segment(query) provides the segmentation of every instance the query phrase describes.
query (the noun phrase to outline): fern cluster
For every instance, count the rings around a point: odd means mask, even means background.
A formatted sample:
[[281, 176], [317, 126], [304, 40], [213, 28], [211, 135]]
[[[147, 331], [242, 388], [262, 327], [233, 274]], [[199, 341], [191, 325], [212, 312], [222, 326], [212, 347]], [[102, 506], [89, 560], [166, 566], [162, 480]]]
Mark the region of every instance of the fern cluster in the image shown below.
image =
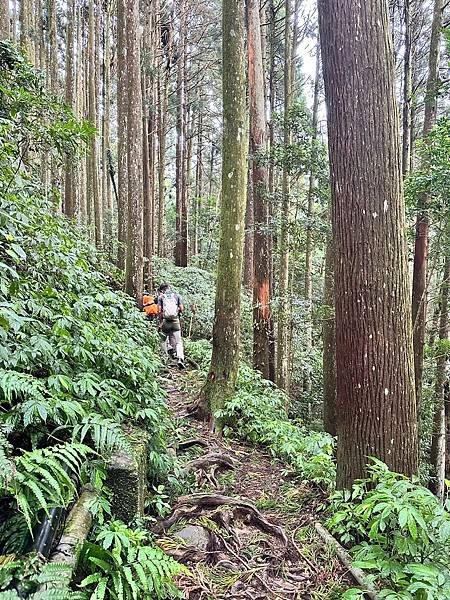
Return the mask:
[[[114, 449], [131, 450], [123, 431], [124, 424], [133, 424], [147, 429], [150, 445], [151, 483], [157, 483], [171, 464], [165, 452], [165, 437], [169, 425], [163, 392], [155, 380], [160, 366], [156, 335], [150, 332], [146, 322], [129, 297], [117, 289], [121, 275], [89, 242], [88, 235], [55, 211], [54, 198], [44, 197], [38, 171], [32, 164], [32, 157], [52, 150], [52, 160], [62, 162], [68, 152], [74, 158], [93, 129], [89, 124], [77, 122], [66, 108], [45, 91], [41, 77], [8, 43], [0, 42], [0, 445], [0, 553], [23, 553], [30, 545], [31, 533], [38, 521], [56, 507], [67, 507], [73, 500], [80, 483], [90, 477], [97, 487], [102, 487], [101, 463]], [[156, 590], [168, 586], [173, 564], [153, 548], [142, 547], [133, 560], [131, 554], [124, 558], [125, 583], [128, 561], [138, 579], [143, 573]], [[22, 597], [7, 588], [13, 579], [41, 583], [47, 568], [31, 580], [14, 565], [0, 567], [0, 599]], [[32, 586], [27, 592], [36, 600], [86, 597], [88, 594], [60, 590], [43, 592]], [[108, 511], [107, 499], [103, 495], [94, 509], [97, 516]], [[151, 574], [158, 563], [162, 569], [160, 581]], [[139, 556], [150, 565], [141, 572]]]
[[140, 529], [130, 529], [120, 521], [114, 521], [106, 527], [100, 529], [96, 539], [96, 543], [86, 543], [83, 552], [82, 559], [85, 570], [89, 573], [80, 586], [92, 590], [91, 600], [130, 600], [174, 598], [180, 597], [179, 592], [173, 582], [174, 577], [187, 571], [184, 567], [165, 554], [161, 549], [151, 546], [147, 532]]

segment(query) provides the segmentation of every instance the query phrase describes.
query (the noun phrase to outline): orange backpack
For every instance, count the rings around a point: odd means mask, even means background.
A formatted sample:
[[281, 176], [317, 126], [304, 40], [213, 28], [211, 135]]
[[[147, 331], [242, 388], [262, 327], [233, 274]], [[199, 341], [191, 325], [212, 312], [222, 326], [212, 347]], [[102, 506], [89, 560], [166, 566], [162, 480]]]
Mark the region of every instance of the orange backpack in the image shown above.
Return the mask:
[[144, 295], [143, 298], [143, 310], [146, 314], [146, 316], [151, 318], [159, 314], [159, 306], [157, 303], [156, 298], [150, 295]]

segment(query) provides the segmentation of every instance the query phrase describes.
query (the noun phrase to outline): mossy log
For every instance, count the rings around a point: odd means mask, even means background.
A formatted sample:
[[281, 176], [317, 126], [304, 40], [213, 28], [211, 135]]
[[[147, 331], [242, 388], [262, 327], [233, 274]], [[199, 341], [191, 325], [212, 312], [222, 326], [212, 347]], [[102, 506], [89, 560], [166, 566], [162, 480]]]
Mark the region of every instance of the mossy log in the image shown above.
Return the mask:
[[142, 517], [144, 513], [145, 498], [147, 493], [147, 468], [148, 436], [144, 431], [134, 430], [130, 434], [130, 442], [133, 450], [131, 454], [124, 451], [119, 451], [112, 455], [108, 464], [108, 474], [106, 483], [112, 492], [111, 509], [114, 517], [128, 523], [137, 517]]
[[[90, 486], [86, 486], [82, 491], [80, 496], [74, 505], [66, 521], [62, 536], [59, 543], [50, 557], [49, 562], [67, 565], [67, 577], [62, 577], [58, 584], [52, 583], [51, 587], [65, 588], [70, 582], [76, 570], [83, 545], [89, 533], [92, 523], [92, 516], [90, 510], [91, 503], [95, 500], [96, 494]], [[45, 585], [41, 587], [41, 591], [47, 588]]]

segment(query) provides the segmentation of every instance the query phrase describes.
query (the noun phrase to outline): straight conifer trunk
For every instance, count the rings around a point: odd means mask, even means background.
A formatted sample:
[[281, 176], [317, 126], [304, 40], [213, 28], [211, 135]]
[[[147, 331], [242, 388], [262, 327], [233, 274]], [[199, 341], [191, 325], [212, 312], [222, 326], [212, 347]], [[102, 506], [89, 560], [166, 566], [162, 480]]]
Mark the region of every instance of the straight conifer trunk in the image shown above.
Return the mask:
[[[97, 135], [91, 136], [89, 155], [88, 185], [89, 195], [88, 200], [90, 208], [91, 222], [94, 226], [95, 243], [97, 247], [101, 247], [103, 238], [102, 225], [102, 210], [99, 186], [98, 159]], [[96, 84], [97, 80], [96, 65], [97, 58], [96, 53], [97, 46], [96, 39], [96, 10], [99, 10], [96, 0], [90, 0], [89, 5], [89, 83], [88, 100], [89, 108], [88, 112], [91, 123], [97, 128], [98, 115], [97, 104], [98, 100], [97, 95], [97, 88]]]
[[[223, 154], [222, 175], [221, 226], [219, 250], [214, 323], [213, 330], [213, 353], [208, 377], [203, 392], [206, 411], [209, 415], [223, 406], [226, 400], [234, 392], [239, 364], [240, 338], [240, 306], [244, 235], [244, 227], [246, 200], [248, 141], [247, 130], [244, 32], [244, 8], [242, 0], [223, 0], [222, 30], [223, 34]], [[220, 430], [220, 419], [217, 425]]]
[[[277, 365], [276, 378], [278, 386], [288, 393], [289, 389], [289, 366], [290, 360], [288, 354], [290, 327], [289, 293], [290, 233], [289, 225], [290, 203], [290, 179], [288, 166], [283, 164], [282, 187], [281, 224], [278, 242], [278, 253], [280, 258], [279, 267], [279, 306], [277, 320], [277, 329], [278, 333], [277, 344]], [[284, 147], [288, 147], [292, 143], [288, 118], [291, 105], [292, 86], [291, 77], [292, 72], [291, 65], [292, 58], [291, 49], [291, 0], [285, 0], [285, 38], [284, 61]]]
[[410, 146], [411, 140], [411, 124], [412, 86], [412, 45], [411, 0], [404, 0], [403, 13], [405, 31], [404, 50], [404, 68], [402, 122], [402, 171], [404, 177], [409, 172], [411, 164], [411, 150]]
[[[412, 311], [414, 354], [416, 399], [419, 408], [422, 394], [422, 382], [424, 349], [426, 329], [427, 307], [428, 302], [427, 295], [428, 252], [429, 234], [429, 220], [428, 211], [429, 197], [426, 193], [419, 198], [419, 210], [416, 220], [416, 232], [414, 256], [412, 297]], [[423, 130], [423, 138], [428, 135], [436, 123], [437, 107], [437, 91], [438, 81], [440, 45], [444, 0], [435, 0], [432, 25], [428, 66], [428, 74], [426, 90]]]
[[[443, 503], [445, 492], [446, 446], [445, 390], [446, 365], [448, 360], [444, 350], [443, 349], [436, 360], [435, 401], [434, 424], [432, 436], [432, 443], [430, 455], [430, 460], [433, 472], [431, 473], [433, 477], [430, 488]], [[439, 331], [439, 338], [442, 342], [448, 340], [449, 332], [449, 309], [450, 287], [450, 257], [446, 256], [443, 274], [443, 279], [441, 287]]]
[[118, 194], [119, 198], [118, 205], [118, 268], [125, 269], [125, 263], [127, 231], [128, 195], [128, 172], [127, 149], [127, 76], [126, 72], [127, 64], [126, 19], [125, 4], [125, 0], [117, 0], [117, 119], [118, 141]]
[[5, 40], [10, 38], [10, 17], [9, 4], [9, 0], [0, 0], [0, 39]]
[[142, 137], [143, 133], [141, 78], [140, 63], [139, 0], [128, 0], [125, 2], [126, 8], [127, 78], [126, 84], [128, 88], [127, 117], [127, 164], [128, 186], [128, 208], [126, 274], [126, 291], [135, 298], [138, 304], [142, 303], [143, 281], [143, 174], [142, 169], [143, 157]]
[[382, 460], [393, 470], [409, 475], [418, 471], [417, 421], [414, 385], [409, 293], [397, 108], [394, 92], [394, 65], [386, 1], [382, 0], [319, 0], [319, 21], [327, 107], [332, 188], [335, 267], [336, 347], [337, 395], [336, 411], [338, 444], [337, 451], [337, 487], [349, 488], [354, 480], [365, 476], [368, 457], [374, 456]]
[[187, 213], [186, 166], [187, 152], [186, 137], [187, 133], [186, 112], [186, 9], [185, 0], [178, 0], [179, 24], [179, 37], [177, 67], [177, 111], [176, 134], [176, 229], [175, 262], [176, 266], [187, 267]]
[[[74, 109], [74, 51], [74, 26], [76, 21], [75, 14], [75, 4], [74, 0], [69, 0], [67, 6], [66, 54], [66, 76], [65, 99], [67, 106]], [[64, 212], [68, 218], [73, 218], [75, 213], [75, 187], [73, 161], [72, 157], [68, 157], [65, 162], [64, 206]]]
[[248, 0], [248, 66], [250, 109], [250, 147], [252, 155], [251, 169], [252, 175], [254, 227], [253, 280], [253, 366], [268, 380], [270, 376], [270, 320], [271, 316], [270, 303], [270, 269], [269, 236], [268, 171], [262, 160], [262, 153], [265, 153], [267, 146], [267, 127], [265, 105], [265, 97], [259, 0]]

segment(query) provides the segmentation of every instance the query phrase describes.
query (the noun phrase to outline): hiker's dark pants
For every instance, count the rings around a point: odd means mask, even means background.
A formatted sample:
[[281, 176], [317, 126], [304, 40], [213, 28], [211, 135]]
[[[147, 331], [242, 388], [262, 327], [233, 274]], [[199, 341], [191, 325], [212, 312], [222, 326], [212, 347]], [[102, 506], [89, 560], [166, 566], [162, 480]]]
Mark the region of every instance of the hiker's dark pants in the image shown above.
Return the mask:
[[170, 346], [175, 352], [177, 359], [184, 361], [184, 350], [181, 332], [180, 320], [178, 319], [171, 321], [164, 319], [161, 330], [164, 341], [161, 342], [161, 347], [163, 352], [167, 354], [167, 337]]

